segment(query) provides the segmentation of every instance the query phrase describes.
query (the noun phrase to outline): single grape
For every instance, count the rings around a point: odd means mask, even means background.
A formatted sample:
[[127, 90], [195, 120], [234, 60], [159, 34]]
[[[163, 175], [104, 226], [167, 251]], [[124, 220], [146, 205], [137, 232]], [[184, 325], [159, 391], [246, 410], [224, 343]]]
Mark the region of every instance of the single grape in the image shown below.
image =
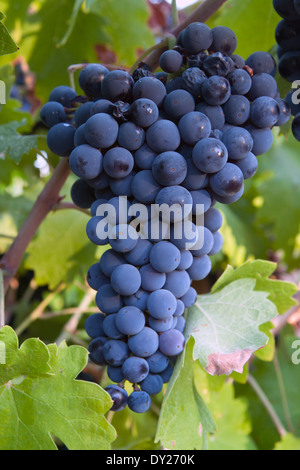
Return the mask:
[[152, 173], [155, 179], [160, 185], [165, 186], [172, 186], [181, 184], [185, 179], [187, 175], [187, 164], [185, 159], [177, 152], [170, 151], [168, 152], [164, 152], [157, 156], [153, 163], [152, 169]]
[[51, 127], [47, 135], [47, 144], [50, 150], [55, 154], [62, 157], [66, 157], [70, 155], [74, 148], [74, 140], [76, 129], [71, 124], [63, 123], [59, 123]]
[[132, 88], [134, 83], [132, 78], [130, 74], [122, 70], [113, 70], [106, 74], [102, 82], [101, 91], [104, 98], [108, 100], [113, 102], [122, 101], [126, 101], [130, 99], [132, 94]]
[[216, 232], [213, 234], [214, 238], [214, 245], [212, 249], [209, 254], [209, 256], [213, 256], [217, 254], [222, 250], [223, 244], [223, 238], [220, 232]]
[[92, 106], [90, 112], [90, 117], [96, 114], [104, 113], [105, 114], [110, 114], [113, 106], [113, 104], [111, 101], [103, 99], [101, 99], [94, 102], [92, 102]]
[[150, 409], [151, 405], [151, 398], [148, 393], [147, 393], [143, 391], [136, 391], [138, 392], [134, 392], [129, 396], [128, 401], [128, 406], [130, 410], [136, 413], [145, 413]]
[[160, 66], [162, 70], [168, 73], [175, 73], [179, 71], [181, 67], [183, 62], [183, 58], [181, 54], [178, 52], [174, 50], [170, 50], [163, 52], [160, 57]]
[[166, 274], [164, 273], [160, 273], [151, 267], [150, 263], [146, 265], [141, 267], [140, 271], [141, 277], [141, 287], [146, 291], [150, 292], [155, 291], [162, 288], [164, 286], [166, 279]]
[[177, 120], [181, 118], [186, 114], [195, 110], [195, 101], [191, 93], [185, 90], [175, 90], [168, 94], [164, 102], [164, 109], [170, 119]]
[[131, 197], [132, 195], [132, 182], [134, 177], [136, 173], [133, 170], [129, 175], [123, 178], [113, 179], [115, 178], [109, 178], [109, 184], [110, 188], [114, 194], [114, 195], [118, 196], [122, 196]]
[[130, 352], [127, 344], [122, 341], [118, 340], [108, 340], [103, 347], [102, 353], [107, 363], [112, 366], [117, 367], [122, 366], [124, 362], [129, 358]]
[[110, 396], [113, 401], [113, 405], [111, 409], [111, 411], [112, 411], [116, 412], [121, 411], [126, 407], [128, 399], [128, 395], [126, 391], [122, 388], [116, 385], [110, 385], [105, 388], [106, 391]]
[[59, 86], [52, 90], [49, 97], [49, 102], [54, 101], [61, 103], [64, 107], [68, 108], [72, 108], [75, 103], [77, 96], [76, 92], [70, 87], [66, 86]]
[[163, 102], [166, 95], [166, 88], [160, 80], [155, 77], [144, 77], [139, 80], [134, 84], [133, 91], [133, 100], [137, 100], [141, 98], [146, 98], [152, 100], [159, 108]]
[[158, 350], [159, 342], [159, 338], [157, 333], [149, 327], [145, 327], [141, 332], [134, 336], [131, 336], [128, 340], [128, 345], [131, 352], [136, 356], [144, 358], [151, 356]]
[[202, 95], [204, 100], [209, 104], [213, 106], [222, 105], [227, 102], [231, 95], [231, 89], [229, 81], [225, 77], [213, 76], [205, 80], [202, 86]]
[[228, 152], [226, 146], [220, 141], [216, 139], [212, 138], [207, 138], [198, 142], [194, 148], [193, 153], [193, 161], [197, 168], [204, 173], [215, 173], [222, 169], [226, 163], [228, 159]]
[[213, 129], [221, 129], [225, 124], [225, 117], [223, 109], [221, 106], [212, 106], [208, 104], [205, 102], [200, 102], [196, 107], [196, 111], [202, 113], [207, 116], [210, 121], [212, 130]]
[[151, 328], [158, 333], [160, 333], [168, 330], [172, 328], [173, 324], [173, 316], [169, 317], [166, 319], [160, 320], [156, 319], [151, 316], [149, 316], [148, 321], [148, 323]]
[[243, 174], [245, 180], [252, 178], [256, 173], [258, 168], [258, 161], [256, 157], [253, 153], [249, 153], [249, 155], [248, 156], [241, 160], [236, 161], [235, 164], [239, 167]]
[[81, 126], [77, 128], [75, 133], [74, 136], [74, 143], [75, 147], [79, 147], [77, 146], [88, 144], [88, 143], [85, 138], [85, 124], [82, 124]]
[[239, 192], [243, 186], [244, 180], [243, 174], [239, 167], [232, 163], [227, 163], [222, 170], [215, 174], [211, 176], [210, 180], [210, 184], [213, 191], [220, 196], [226, 197], [227, 196], [232, 196]]
[[166, 370], [169, 364], [169, 361], [167, 357], [159, 351], [158, 351], [153, 355], [151, 356], [146, 359], [149, 366], [149, 371], [153, 374], [159, 374]]
[[117, 314], [112, 314], [107, 316], [106, 316], [103, 323], [103, 329], [105, 334], [108, 338], [117, 340], [122, 339], [123, 339], [124, 336], [122, 332], [120, 332], [116, 324], [116, 318]]
[[158, 121], [151, 125], [147, 131], [146, 136], [146, 140], [149, 147], [153, 150], [158, 153], [169, 151], [175, 151], [179, 147], [181, 139], [180, 134], [176, 125], [171, 121], [165, 119]]
[[122, 367], [122, 371], [125, 379], [134, 384], [141, 382], [146, 379], [149, 373], [149, 366], [146, 360], [142, 358], [132, 356], [127, 359], [124, 363]]
[[[208, 255], [204, 255], [199, 257], [194, 257], [193, 263], [192, 265], [187, 271], [190, 277], [193, 281], [199, 281], [204, 279], [207, 277], [211, 270], [212, 264], [211, 266], [211, 261]], [[187, 295], [192, 296], [190, 297], [194, 298], [194, 292], [192, 291], [188, 291]], [[181, 299], [185, 304], [187, 308], [186, 302], [185, 297], [184, 295]]]
[[143, 129], [132, 122], [126, 122], [121, 124], [119, 130], [118, 138], [117, 140], [119, 145], [124, 148], [130, 151], [134, 151], [140, 148], [144, 144], [145, 140], [145, 132]]
[[91, 98], [95, 99], [101, 97], [101, 85], [104, 78], [109, 72], [107, 68], [100, 64], [89, 64], [82, 69], [79, 75], [79, 84], [85, 94]]
[[135, 248], [138, 242], [138, 235], [136, 231], [132, 226], [125, 224], [120, 224], [112, 229], [109, 235], [109, 242], [112, 248], [116, 251], [120, 253], [125, 253], [129, 252]]
[[252, 151], [253, 145], [253, 140], [251, 135], [246, 129], [239, 127], [234, 127], [223, 133], [222, 139], [222, 143], [226, 146], [229, 155], [229, 159], [234, 160], [239, 160], [244, 158]]
[[115, 320], [118, 330], [123, 334], [127, 336], [133, 336], [141, 332], [145, 326], [145, 317], [143, 313], [139, 308], [132, 306], [128, 306], [122, 308], [118, 313]]
[[121, 367], [115, 367], [108, 365], [107, 368], [107, 374], [110, 380], [114, 382], [115, 383], [119, 384], [124, 380], [124, 376]]
[[83, 179], [90, 180], [97, 178], [101, 174], [103, 167], [103, 158], [102, 153], [98, 150], [89, 145], [81, 145], [73, 150], [70, 156], [69, 163], [71, 169], [74, 174]]
[[157, 156], [157, 153], [152, 150], [147, 144], [145, 144], [137, 150], [134, 154], [135, 165], [136, 165], [142, 170], [151, 170], [154, 161]]
[[[180, 299], [183, 303], [185, 307], [185, 308], [189, 308], [193, 306], [195, 303], [197, 299], [197, 291], [192, 287], [190, 287], [190, 288], [186, 294]], [[208, 270], [209, 264], [207, 261], [207, 275], [209, 274], [210, 270]], [[202, 266], [202, 276], [204, 273], [204, 266]], [[196, 273], [196, 266], [194, 266], [194, 273]], [[207, 276], [203, 276], [205, 277], [199, 280], [201, 280], [205, 278]], [[198, 276], [199, 275], [195, 276], [198, 277]]]
[[141, 289], [133, 295], [132, 296], [124, 297], [124, 302], [126, 306], [135, 307], [143, 311], [147, 309], [147, 304], [149, 293], [142, 289]]
[[87, 102], [82, 104], [77, 108], [77, 109], [74, 116], [75, 122], [77, 128], [86, 123], [86, 122], [91, 116], [91, 111], [94, 103], [90, 101]]
[[90, 343], [88, 347], [89, 355], [90, 360], [94, 363], [98, 365], [106, 365], [106, 361], [103, 354], [103, 349], [106, 343], [107, 343], [107, 339], [105, 336], [101, 336], [93, 339]]
[[151, 293], [148, 298], [148, 303], [147, 303], [149, 314], [154, 318], [159, 320], [163, 320], [169, 318], [173, 315], [176, 310], [177, 306], [177, 302], [175, 296], [169, 291], [165, 289], [161, 289]]
[[294, 119], [292, 125], [292, 131], [295, 138], [299, 141], [300, 141], [300, 114], [298, 114]]
[[133, 179], [131, 188], [133, 195], [138, 202], [145, 204], [149, 204], [154, 203], [157, 196], [161, 188], [161, 186], [156, 182], [154, 178], [151, 170], [144, 170], [137, 173]]
[[106, 152], [103, 161], [103, 166], [105, 171], [109, 176], [113, 178], [118, 179], [124, 178], [130, 174], [133, 169], [134, 165], [134, 160], [132, 155], [130, 151], [124, 148], [120, 147], [114, 147]]
[[280, 115], [279, 119], [276, 124], [276, 126], [280, 126], [278, 127], [285, 125], [289, 120], [291, 116], [291, 108], [287, 101], [284, 100], [280, 98], [277, 98], [276, 101], [280, 109]]
[[167, 356], [177, 356], [183, 351], [185, 343], [185, 339], [182, 333], [177, 330], [173, 329], [174, 330], [169, 330], [161, 334], [159, 340], [159, 350]]
[[123, 306], [123, 300], [121, 296], [109, 285], [103, 285], [99, 290], [96, 295], [96, 303], [98, 307], [103, 313], [110, 314], [117, 313]]
[[[177, 270], [167, 274], [166, 278], [166, 282], [164, 286], [164, 289], [171, 292], [177, 299], [179, 299], [186, 294], [189, 289], [191, 284], [191, 280], [186, 270]], [[177, 310], [177, 303], [176, 308]]]
[[139, 267], [145, 265], [149, 263], [150, 256], [150, 252], [153, 246], [153, 245], [149, 240], [143, 239], [140, 238], [135, 248], [128, 253], [124, 253], [124, 257], [127, 262], [128, 263]]
[[149, 374], [146, 379], [141, 382], [140, 387], [141, 385], [141, 390], [147, 393], [151, 396], [152, 395], [156, 395], [160, 393], [163, 387], [163, 381], [160, 375]]
[[252, 80], [250, 75], [248, 71], [243, 69], [237, 69], [230, 73], [227, 78], [229, 82], [231, 87], [231, 91], [233, 95], [237, 94], [238, 95], [245, 95], [250, 91], [252, 84]]
[[108, 249], [110, 250], [105, 251], [102, 255], [99, 262], [101, 270], [105, 276], [109, 278], [112, 274], [115, 268], [125, 263], [125, 260], [123, 256], [119, 253], [114, 251], [113, 249]]
[[168, 383], [170, 380], [173, 373], [174, 369], [173, 365], [170, 362], [168, 366], [162, 373], [159, 374], [161, 377], [163, 381], [163, 383]]
[[102, 271], [101, 270], [100, 263], [94, 263], [89, 269], [87, 275], [87, 281], [89, 285], [93, 290], [97, 291], [104, 285], [106, 285], [110, 283], [110, 281], [108, 277], [104, 275]]
[[[172, 87], [175, 91], [176, 88], [181, 88], [190, 93], [194, 98], [198, 100], [201, 95], [201, 89], [202, 85], [207, 78], [206, 74], [202, 70], [197, 67], [187, 68], [183, 73], [182, 76], [175, 78], [172, 82]], [[173, 90], [169, 90], [170, 84], [168, 88], [168, 93]]]
[[[192, 211], [192, 207], [193, 203], [192, 198], [190, 192], [181, 186], [169, 186], [171, 187], [166, 187], [160, 190], [157, 196], [155, 202], [159, 209], [160, 207], [162, 219], [168, 222], [178, 222], [182, 220], [187, 217]], [[173, 207], [174, 211], [169, 212], [164, 206], [165, 205], [169, 208]]]
[[260, 128], [272, 127], [278, 122], [280, 115], [280, 109], [278, 104], [273, 98], [265, 97], [260, 97], [255, 100], [252, 104], [251, 113], [251, 120], [254, 125]]
[[79, 207], [83, 209], [89, 209], [95, 201], [95, 197], [93, 189], [89, 186], [85, 180], [79, 179], [72, 185], [71, 192], [71, 198], [74, 204]]
[[213, 36], [212, 32], [208, 26], [203, 23], [195, 22], [186, 27], [184, 31], [181, 39], [183, 47], [191, 54], [197, 54], [205, 50], [209, 49], [211, 45], [213, 40]]
[[205, 227], [207, 227], [212, 233], [216, 232], [222, 227], [223, 223], [223, 216], [221, 212], [217, 209], [213, 207], [206, 212], [204, 217]]
[[230, 55], [234, 53], [237, 46], [237, 38], [234, 32], [230, 28], [223, 26], [217, 26], [212, 29], [213, 40], [211, 45], [208, 49], [213, 52], [220, 52], [226, 55]]
[[210, 134], [212, 129], [210, 121], [208, 117], [200, 112], [196, 111], [185, 114], [180, 120], [178, 126], [181, 136], [184, 142], [190, 146], [194, 146], [198, 142], [203, 139], [208, 138]]
[[268, 152], [272, 146], [273, 142], [273, 134], [271, 129], [270, 128], [260, 129], [255, 126], [251, 125], [247, 125], [247, 127], [246, 128], [251, 135], [253, 142], [253, 147], [251, 151], [256, 156], [262, 155]]
[[130, 113], [131, 117], [135, 124], [143, 128], [147, 128], [156, 122], [159, 116], [159, 111], [157, 106], [155, 102], [150, 99], [146, 98], [142, 98], [133, 102], [130, 109]]
[[246, 65], [250, 67], [253, 71], [254, 75], [257, 74], [266, 73], [271, 75], [274, 77], [276, 73], [277, 68], [276, 63], [272, 55], [264, 51], [258, 51], [249, 56], [247, 60], [246, 61]]
[[279, 72], [282, 77], [288, 81], [291, 82], [298, 80], [300, 73], [300, 50], [296, 51], [286, 52], [281, 58], [279, 62]]
[[100, 313], [95, 313], [97, 314], [90, 315], [87, 319], [85, 323], [85, 330], [88, 335], [92, 338], [102, 337], [105, 335], [104, 332], [103, 325], [105, 317], [104, 315]]
[[44, 125], [50, 128], [57, 124], [62, 123], [67, 121], [67, 116], [65, 112], [64, 106], [61, 103], [53, 101], [54, 102], [49, 102], [44, 105], [41, 109], [40, 114], [41, 119]]
[[141, 277], [138, 269], [130, 264], [123, 264], [115, 268], [111, 276], [111, 284], [114, 290], [121, 295], [125, 296], [129, 296], [134, 294], [140, 289], [141, 285]]
[[250, 116], [251, 106], [249, 100], [245, 96], [241, 95], [232, 95], [231, 97], [223, 107], [224, 112], [226, 120], [226, 122], [237, 126], [241, 126], [247, 122]]
[[88, 143], [92, 146], [99, 149], [105, 149], [110, 147], [116, 143], [118, 135], [119, 129], [118, 123], [116, 121], [113, 117], [107, 114], [103, 113], [93, 115], [86, 123], [85, 128], [85, 137]]
[[297, 14], [297, 9], [296, 11], [294, 0], [273, 0], [273, 4], [274, 8], [279, 15], [283, 18], [285, 18], [288, 20], [295, 21], [299, 21], [300, 19], [300, 15]]

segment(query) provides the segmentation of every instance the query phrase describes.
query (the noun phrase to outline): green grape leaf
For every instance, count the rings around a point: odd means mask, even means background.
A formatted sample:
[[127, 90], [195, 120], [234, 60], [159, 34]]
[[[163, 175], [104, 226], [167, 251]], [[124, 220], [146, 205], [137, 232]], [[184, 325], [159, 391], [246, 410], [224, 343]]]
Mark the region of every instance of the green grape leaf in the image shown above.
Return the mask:
[[5, 16], [1, 11], [0, 13], [0, 56], [10, 54], [16, 52], [19, 48], [14, 41], [10, 35], [7, 29], [1, 21], [5, 18]]
[[96, 384], [75, 380], [78, 375], [87, 363], [87, 351], [79, 346], [68, 347], [64, 342], [58, 347], [54, 344], [47, 346], [38, 339], [31, 338], [25, 341], [19, 349], [18, 339], [14, 331], [9, 327], [2, 327], [0, 331], [0, 344], [5, 353], [5, 360], [0, 366], [0, 418], [2, 423], [0, 433], [0, 449], [5, 450], [56, 450], [55, 437], [61, 440], [69, 450], [101, 450], [110, 448], [110, 444], [115, 438], [114, 428], [105, 420], [104, 415], [111, 406], [111, 400], [108, 394]]
[[156, 442], [160, 441], [164, 449], [177, 450], [251, 450], [256, 448], [249, 435], [251, 428], [246, 411], [246, 403], [234, 398], [234, 389], [232, 383], [220, 382], [220, 378], [208, 375], [202, 368], [199, 361], [193, 361], [193, 351], [194, 341], [192, 337], [188, 342], [186, 350], [179, 359], [175, 367], [173, 376], [168, 386], [161, 410], [156, 438]]
[[16, 130], [26, 125], [28, 120], [23, 119], [19, 122], [13, 121], [6, 124], [0, 125], [0, 156], [3, 158], [7, 156], [11, 157], [15, 163], [19, 163], [24, 155], [26, 155], [31, 151], [37, 147], [37, 143], [38, 135], [22, 135]]
[[276, 306], [278, 313], [282, 314], [298, 303], [292, 297], [296, 294], [298, 290], [296, 285], [289, 282], [274, 279], [270, 279], [277, 267], [276, 263], [271, 262], [264, 260], [250, 260], [245, 263], [236, 269], [230, 266], [229, 266], [214, 285], [211, 290], [212, 293], [217, 292], [232, 282], [246, 277], [256, 279], [256, 285], [255, 290], [264, 291], [269, 293], [269, 298]]
[[204, 369], [211, 375], [229, 375], [234, 371], [242, 374], [244, 365], [250, 358], [253, 353], [267, 344], [268, 338], [264, 333], [260, 331], [260, 326], [273, 319], [277, 315], [277, 310], [274, 304], [268, 300], [268, 292], [254, 291], [256, 280], [247, 278], [232, 282], [217, 292], [212, 294], [199, 296], [194, 307], [188, 311], [186, 330], [187, 337], [193, 336], [195, 340], [195, 345], [193, 353], [194, 360], [199, 359]]
[[216, 429], [213, 419], [205, 403], [199, 394], [194, 383], [194, 372], [196, 368], [200, 367], [199, 363], [193, 361], [192, 353], [193, 351], [193, 339], [188, 343], [185, 351], [178, 360], [176, 365], [165, 395], [161, 410], [156, 437], [156, 442], [161, 441], [164, 447], [171, 450], [178, 450], [203, 449], [203, 434], [214, 433]]
[[[272, 362], [264, 362], [255, 357], [251, 365], [251, 374], [257, 382], [264, 393], [268, 398], [286, 430], [298, 439], [300, 438], [300, 413], [299, 400], [300, 378], [299, 370], [300, 364], [300, 343], [299, 339], [292, 336], [294, 330], [288, 328], [287, 333], [283, 330], [277, 339], [276, 359]], [[257, 394], [249, 384], [243, 385], [235, 384], [235, 388], [237, 397], [242, 398], [248, 402], [248, 410], [252, 425], [252, 434], [260, 450], [272, 450], [276, 444], [280, 441], [280, 436], [273, 422]]]
[[289, 433], [282, 437], [282, 438], [280, 442], [276, 443], [274, 450], [279, 451], [291, 451], [300, 450], [300, 438], [296, 438], [295, 436]]
[[29, 246], [28, 251], [28, 256], [25, 261], [26, 268], [34, 271], [35, 275], [35, 279], [38, 285], [43, 285], [47, 284], [51, 290], [62, 282], [71, 281], [78, 274], [84, 279], [89, 268], [95, 261], [95, 257], [96, 247], [91, 244], [87, 237], [85, 228], [88, 221], [88, 216], [82, 213], [71, 211], [59, 211], [51, 215], [50, 213], [40, 228], [36, 237]]

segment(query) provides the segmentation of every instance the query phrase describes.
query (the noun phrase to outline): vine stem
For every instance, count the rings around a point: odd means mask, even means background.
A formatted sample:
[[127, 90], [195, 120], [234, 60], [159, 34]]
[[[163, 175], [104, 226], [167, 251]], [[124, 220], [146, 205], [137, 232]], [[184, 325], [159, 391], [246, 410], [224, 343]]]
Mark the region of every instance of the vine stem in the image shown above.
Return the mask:
[[11, 279], [14, 277], [20, 265], [28, 246], [42, 222], [60, 200], [59, 194], [71, 171], [69, 165], [67, 158], [62, 158], [53, 173], [43, 190], [38, 197], [33, 207], [14, 241], [6, 253], [1, 260], [0, 267], [4, 272], [4, 293], [6, 293], [9, 287]]
[[259, 398], [266, 409], [278, 432], [281, 437], [283, 437], [288, 433], [280, 419], [278, 415], [270, 401], [258, 383], [250, 373], [248, 376], [248, 382]]
[[292, 435], [295, 431], [293, 427], [293, 426], [289, 409], [288, 401], [285, 388], [284, 381], [281, 370], [277, 354], [277, 352], [276, 351], [273, 360], [273, 362], [279, 387], [280, 393], [286, 421], [288, 429]]
[[176, 28], [178, 26], [179, 20], [177, 5], [177, 0], [172, 0], [172, 24], [173, 28]]

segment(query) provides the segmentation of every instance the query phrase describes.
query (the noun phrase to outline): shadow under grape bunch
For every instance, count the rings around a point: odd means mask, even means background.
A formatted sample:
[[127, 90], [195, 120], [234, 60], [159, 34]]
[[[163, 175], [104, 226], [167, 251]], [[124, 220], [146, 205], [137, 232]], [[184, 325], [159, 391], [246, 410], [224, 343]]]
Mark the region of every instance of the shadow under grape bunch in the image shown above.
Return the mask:
[[[223, 221], [221, 212], [215, 207], [216, 203], [231, 204], [242, 198], [245, 180], [252, 178], [258, 170], [258, 158], [271, 148], [273, 141], [272, 127], [285, 124], [292, 113], [287, 103], [281, 99], [275, 79], [276, 65], [272, 56], [265, 52], [254, 53], [246, 60], [235, 54], [237, 39], [233, 31], [226, 27], [210, 28], [202, 23], [192, 23], [180, 33], [175, 47], [162, 53], [160, 59], [160, 71], [154, 74], [144, 62], [131, 74], [123, 70], [110, 70], [99, 64], [87, 64], [79, 74], [79, 84], [84, 94], [80, 97], [68, 86], [57, 87], [50, 95], [50, 101], [41, 109], [41, 119], [49, 128], [48, 147], [58, 155], [69, 158], [70, 167], [78, 178], [71, 190], [72, 199], [78, 207], [91, 210], [91, 218], [87, 225], [87, 237], [96, 245], [111, 246], [90, 269], [87, 275], [88, 284], [96, 291], [96, 303], [100, 311], [87, 319], [85, 327], [91, 341], [89, 346], [90, 360], [107, 368], [107, 373], [113, 384], [106, 389], [114, 401], [112, 411], [118, 411], [127, 406], [136, 413], [146, 412], [151, 407], [151, 397], [161, 392], [164, 384], [169, 382], [178, 356], [184, 349], [185, 310], [194, 305], [198, 294], [191, 284], [206, 278], [211, 270], [211, 257], [222, 250], [223, 240], [220, 231]], [[116, 210], [117, 217], [112, 221], [103, 209], [108, 205]], [[139, 224], [134, 223], [133, 207], [140, 204]], [[129, 396], [125, 389], [126, 380], [134, 386]], [[196, 218], [201, 207], [202, 223]]]

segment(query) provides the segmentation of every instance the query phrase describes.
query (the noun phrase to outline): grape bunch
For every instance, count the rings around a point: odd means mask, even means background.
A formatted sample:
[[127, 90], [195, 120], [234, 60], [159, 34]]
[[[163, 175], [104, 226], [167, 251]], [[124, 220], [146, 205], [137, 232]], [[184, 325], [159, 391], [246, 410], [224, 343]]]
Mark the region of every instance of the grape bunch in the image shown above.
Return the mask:
[[[275, 35], [278, 47], [277, 48], [279, 63], [279, 73], [284, 79], [290, 82], [294, 82], [300, 79], [300, 0], [273, 0], [273, 4], [276, 11], [283, 19], [279, 23], [276, 29]], [[295, 90], [291, 90], [286, 97], [286, 101], [289, 105], [293, 116], [292, 129], [294, 137], [300, 142], [300, 108], [299, 91]], [[299, 89], [299, 82], [296, 87]], [[296, 97], [296, 101], [294, 100], [294, 96]]]
[[[90, 267], [87, 276], [88, 285], [97, 292], [95, 298], [100, 312], [89, 316], [84, 327], [91, 339], [89, 350], [91, 362], [107, 367], [107, 375], [113, 383], [106, 389], [113, 399], [113, 411], [122, 410], [127, 404], [133, 412], [142, 413], [150, 409], [152, 396], [158, 394], [170, 379], [178, 356], [184, 349], [185, 310], [196, 303], [197, 294], [192, 282], [204, 280], [211, 271], [211, 257], [222, 250], [223, 240], [220, 232], [223, 222], [222, 213], [215, 207], [216, 203], [231, 204], [239, 200], [244, 193], [244, 181], [254, 176], [258, 168], [258, 156], [268, 151], [273, 143], [272, 127], [286, 123], [290, 116], [289, 106], [280, 97], [275, 79], [276, 65], [272, 56], [264, 52], [254, 53], [246, 60], [235, 54], [237, 39], [233, 31], [226, 27], [211, 28], [201, 23], [191, 23], [179, 36], [175, 47], [162, 53], [160, 57], [160, 71], [154, 74], [144, 62], [131, 74], [123, 70], [110, 70], [99, 64], [87, 64], [79, 74], [79, 84], [84, 94], [79, 96], [67, 86], [56, 88], [41, 111], [42, 121], [49, 127], [48, 146], [55, 153], [63, 157], [69, 156], [69, 164], [77, 179], [71, 190], [72, 199], [77, 206], [92, 211], [86, 230], [89, 240], [97, 246], [109, 246], [99, 261]], [[134, 386], [129, 396], [124, 385], [127, 381]]]

